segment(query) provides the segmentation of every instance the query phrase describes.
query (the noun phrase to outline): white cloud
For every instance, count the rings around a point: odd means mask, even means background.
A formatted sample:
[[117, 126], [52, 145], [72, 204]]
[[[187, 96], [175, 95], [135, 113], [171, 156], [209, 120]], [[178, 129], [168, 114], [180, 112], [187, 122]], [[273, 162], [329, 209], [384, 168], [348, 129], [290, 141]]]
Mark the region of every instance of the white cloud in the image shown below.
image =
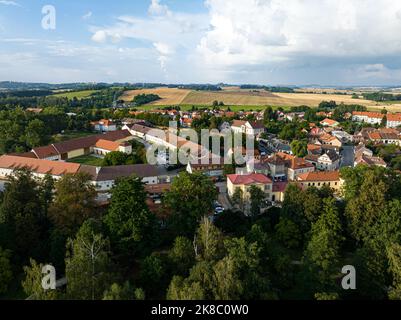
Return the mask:
[[83, 14], [82, 18], [83, 20], [87, 20], [91, 18], [93, 14], [92, 11], [87, 12], [84, 16]]
[[401, 43], [399, 39], [399, 30], [401, 30], [401, 2], [390, 0], [345, 0], [331, 1], [309, 0], [251, 0], [247, 1], [237, 0], [226, 1], [222, 0], [207, 0], [211, 29], [204, 35], [197, 49], [206, 63], [217, 68], [228, 68], [238, 65], [276, 64], [294, 62], [299, 60], [303, 63], [307, 59], [311, 60], [317, 57], [337, 57], [346, 59], [352, 57], [370, 57], [401, 53]]
[[92, 40], [99, 43], [103, 43], [106, 42], [107, 38], [107, 32], [103, 30], [99, 30], [95, 32], [92, 37]]
[[184, 51], [194, 51], [203, 34], [203, 32], [207, 27], [207, 15], [201, 14], [189, 14], [170, 11], [166, 5], [162, 5], [160, 1], [152, 0], [149, 9], [149, 16], [143, 18], [127, 15], [118, 17], [114, 25], [106, 27], [92, 27], [92, 40], [99, 43], [105, 43], [109, 41], [116, 43], [128, 39], [140, 40], [144, 42], [145, 46], [152, 47], [159, 56], [155, 59], [159, 64], [162, 71], [167, 73], [167, 64], [178, 54]]
[[21, 7], [22, 6], [18, 3], [14, 1], [0, 0], [0, 5], [15, 6]]
[[167, 15], [171, 14], [171, 13], [167, 5], [162, 5], [160, 2], [160, 0], [151, 0], [151, 4], [148, 10], [150, 14], [155, 15]]

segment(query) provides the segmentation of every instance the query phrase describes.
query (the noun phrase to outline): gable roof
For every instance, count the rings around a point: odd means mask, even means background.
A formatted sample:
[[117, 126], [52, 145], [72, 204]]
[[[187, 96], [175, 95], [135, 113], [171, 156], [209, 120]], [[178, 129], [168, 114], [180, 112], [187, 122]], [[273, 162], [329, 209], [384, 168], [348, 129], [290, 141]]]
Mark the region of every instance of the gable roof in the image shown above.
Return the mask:
[[263, 129], [265, 128], [263, 123], [262, 122], [254, 121], [252, 122], [248, 122], [253, 129]]
[[59, 155], [59, 154], [52, 144], [47, 146], [33, 148], [32, 151], [36, 156], [39, 159], [44, 159], [50, 157]]
[[244, 175], [230, 174], [232, 175], [227, 175], [227, 178], [235, 185], [242, 185], [263, 184], [268, 184], [272, 183], [272, 180], [266, 176], [262, 174], [254, 174]]
[[388, 114], [387, 117], [387, 121], [394, 121], [401, 122], [401, 114], [399, 113], [395, 114]]
[[247, 122], [248, 121], [238, 120], [234, 120], [231, 126], [234, 127], [239, 127], [244, 126]]
[[105, 150], [110, 151], [117, 151], [119, 148], [120, 144], [115, 142], [101, 139], [96, 142], [95, 147]]
[[0, 168], [11, 169], [21, 169], [25, 168], [32, 171], [36, 173], [45, 174], [50, 174], [54, 175], [59, 176], [70, 173], [70, 174], [74, 174], [78, 172], [80, 168], [80, 164], [61, 162], [21, 157], [5, 155], [0, 157]]
[[324, 171], [320, 172], [316, 171], [315, 172], [311, 172], [299, 175], [298, 178], [299, 181], [335, 181], [340, 179], [340, 175], [339, 171], [330, 171], [332, 172]]
[[353, 111], [352, 114], [354, 116], [361, 116], [371, 118], [383, 119], [383, 118], [385, 115], [381, 113], [375, 112], [369, 112]]
[[115, 141], [124, 139], [132, 135], [130, 133], [128, 130], [118, 130], [102, 134], [89, 136], [56, 143], [53, 144], [54, 148], [58, 151], [58, 153], [62, 154], [70, 152], [74, 150], [80, 149], [89, 148], [95, 145], [97, 141], [101, 139], [111, 141]]

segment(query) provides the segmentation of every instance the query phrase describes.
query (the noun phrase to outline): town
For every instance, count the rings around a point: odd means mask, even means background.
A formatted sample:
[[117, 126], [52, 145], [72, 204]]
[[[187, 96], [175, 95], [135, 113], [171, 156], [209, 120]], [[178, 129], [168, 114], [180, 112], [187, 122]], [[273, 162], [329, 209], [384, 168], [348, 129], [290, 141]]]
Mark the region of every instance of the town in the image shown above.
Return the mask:
[[[401, 25], [401, 2], [392, 0], [359, 1], [267, 0], [179, 0], [57, 1], [47, 4], [36, 1], [0, 1], [0, 304], [17, 301], [12, 310], [31, 312], [31, 307], [53, 315], [78, 316], [78, 304], [91, 312], [118, 318], [120, 312], [139, 319], [206, 317], [210, 316], [256, 318], [260, 313], [270, 316], [276, 307], [281, 317], [292, 311], [299, 317], [304, 306], [308, 315], [350, 314], [339, 307], [364, 299], [370, 302], [352, 309], [358, 311], [375, 309], [379, 300], [389, 313], [391, 300], [401, 300], [401, 72], [399, 33]], [[314, 312], [323, 305], [329, 312]]]

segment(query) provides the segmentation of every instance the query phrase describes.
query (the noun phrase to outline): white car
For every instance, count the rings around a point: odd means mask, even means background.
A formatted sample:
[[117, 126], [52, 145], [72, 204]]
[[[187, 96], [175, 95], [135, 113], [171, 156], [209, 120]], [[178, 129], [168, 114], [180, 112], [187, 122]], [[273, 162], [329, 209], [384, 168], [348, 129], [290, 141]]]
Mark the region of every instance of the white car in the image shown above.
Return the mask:
[[215, 210], [215, 214], [217, 214], [218, 215], [223, 213], [224, 212], [224, 208], [222, 207], [216, 207]]

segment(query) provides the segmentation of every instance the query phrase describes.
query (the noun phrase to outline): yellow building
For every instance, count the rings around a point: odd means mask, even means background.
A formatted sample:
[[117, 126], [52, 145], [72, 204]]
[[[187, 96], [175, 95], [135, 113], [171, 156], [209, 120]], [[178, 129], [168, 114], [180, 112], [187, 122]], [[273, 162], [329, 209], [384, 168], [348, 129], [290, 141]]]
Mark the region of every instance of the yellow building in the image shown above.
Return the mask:
[[343, 182], [340, 177], [340, 171], [333, 171], [331, 172], [312, 172], [303, 174], [297, 177], [297, 181], [302, 188], [306, 189], [310, 187], [315, 187], [319, 189], [324, 186], [328, 186], [333, 189], [340, 194]]
[[231, 198], [237, 189], [242, 190], [244, 200], [250, 200], [250, 195], [249, 191], [252, 186], [255, 186], [259, 188], [266, 194], [266, 198], [270, 199], [272, 195], [273, 189], [273, 183], [271, 179], [266, 176], [262, 174], [254, 174], [242, 175], [232, 174], [227, 176], [227, 188], [228, 194]]

